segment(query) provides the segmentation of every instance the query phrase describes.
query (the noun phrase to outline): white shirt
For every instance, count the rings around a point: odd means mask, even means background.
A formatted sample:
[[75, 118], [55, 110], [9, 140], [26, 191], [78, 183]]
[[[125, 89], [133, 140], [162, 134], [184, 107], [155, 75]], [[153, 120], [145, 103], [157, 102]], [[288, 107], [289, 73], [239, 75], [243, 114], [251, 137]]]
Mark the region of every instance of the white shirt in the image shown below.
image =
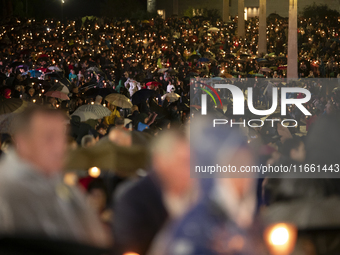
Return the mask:
[[170, 93], [174, 91], [175, 89], [174, 85], [170, 84], [168, 85], [167, 86], [167, 93]]

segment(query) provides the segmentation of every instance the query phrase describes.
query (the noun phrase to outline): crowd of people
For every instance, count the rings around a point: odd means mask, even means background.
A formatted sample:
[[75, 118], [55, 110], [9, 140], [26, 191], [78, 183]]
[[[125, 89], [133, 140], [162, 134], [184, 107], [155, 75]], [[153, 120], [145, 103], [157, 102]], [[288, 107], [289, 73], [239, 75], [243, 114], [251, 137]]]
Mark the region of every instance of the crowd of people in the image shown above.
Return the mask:
[[[237, 18], [225, 23], [219, 20], [200, 17], [121, 21], [100, 18], [62, 22], [52, 19], [39, 22], [33, 19], [12, 19], [0, 26], [0, 121], [1, 145], [0, 182], [0, 235], [34, 235], [77, 242], [108, 249], [115, 254], [264, 254], [266, 248], [262, 239], [263, 221], [254, 219], [262, 207], [273, 222], [287, 218], [275, 218], [275, 206], [304, 203], [306, 198], [312, 199], [313, 204], [322, 203], [325, 210], [338, 210], [339, 202], [333, 198], [340, 195], [337, 180], [231, 178], [208, 180], [190, 179], [190, 153], [205, 154], [201, 159], [226, 165], [285, 164], [301, 164], [305, 162], [323, 164], [337, 163], [339, 155], [339, 121], [340, 99], [338, 87], [339, 69], [339, 22], [327, 18], [322, 22], [316, 19], [300, 17], [298, 21], [298, 67], [299, 79], [286, 82], [288, 23], [287, 19], [271, 15], [267, 23], [267, 54], [258, 56], [258, 18], [246, 20], [246, 38], [237, 38]], [[206, 150], [191, 152], [188, 131], [193, 118], [200, 115], [201, 93], [210, 93], [209, 84], [230, 82], [247, 92], [247, 87], [253, 87], [254, 106], [263, 109], [271, 108], [273, 88], [292, 87], [304, 87], [312, 93], [312, 99], [304, 105], [313, 115], [305, 116], [296, 105], [290, 105], [286, 117], [275, 113], [265, 118], [293, 119], [297, 121], [297, 127], [272, 126], [219, 129], [208, 128], [195, 135], [202, 148], [211, 148], [217, 140], [220, 144], [219, 151], [229, 156], [222, 159], [209, 154]], [[233, 114], [233, 102], [230, 92], [220, 92], [222, 107], [214, 107], [212, 98], [208, 103], [209, 115], [238, 120]], [[302, 254], [325, 254], [335, 247], [325, 247], [321, 245], [313, 247], [315, 253]], [[298, 217], [291, 219], [298, 228], [307, 226]], [[289, 98], [304, 98], [301, 94], [291, 93]], [[89, 171], [63, 173], [65, 169]], [[300, 248], [305, 251], [311, 248], [303, 243]], [[246, 119], [252, 118], [246, 106]]]

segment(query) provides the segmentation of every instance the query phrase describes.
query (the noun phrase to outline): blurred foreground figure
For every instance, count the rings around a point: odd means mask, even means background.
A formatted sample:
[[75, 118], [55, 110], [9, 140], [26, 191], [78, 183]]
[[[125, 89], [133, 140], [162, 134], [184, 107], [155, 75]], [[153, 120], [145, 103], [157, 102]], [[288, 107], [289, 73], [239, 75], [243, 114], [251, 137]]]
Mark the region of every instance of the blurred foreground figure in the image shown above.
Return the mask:
[[[228, 174], [215, 179], [201, 179], [201, 191], [200, 198], [197, 204], [179, 220], [175, 221], [162, 231], [154, 243], [149, 253], [153, 255], [193, 255], [202, 254], [206, 255], [239, 254], [264, 254], [262, 249], [261, 240], [262, 236], [260, 228], [254, 225], [254, 219], [256, 202], [255, 181], [251, 175], [244, 178], [233, 178]], [[195, 130], [191, 129], [191, 156], [195, 163], [201, 165], [212, 165], [213, 162], [222, 165], [230, 165], [234, 166], [238, 169], [242, 166], [250, 166], [256, 164], [255, 157], [245, 141], [236, 132], [226, 129], [222, 130], [218, 128], [213, 129], [208, 127], [201, 130]]]
[[108, 244], [108, 239], [94, 212], [88, 207], [83, 196], [78, 190], [63, 183], [61, 174], [67, 145], [65, 119], [62, 113], [56, 110], [38, 107], [34, 107], [25, 109], [17, 118], [14, 127], [14, 139], [15, 147], [9, 151], [0, 163], [0, 234], [5, 235], [38, 236], [61, 240], [73, 241], [103, 247]]
[[148, 175], [136, 183], [122, 194], [115, 203], [115, 221], [113, 226], [115, 246], [115, 254], [119, 255], [128, 252], [134, 252], [143, 255], [147, 253], [153, 240], [156, 235], [162, 228], [166, 221], [182, 216], [188, 210], [195, 200], [194, 184], [196, 179], [190, 179], [190, 149], [188, 140], [182, 132], [176, 131], [165, 131], [159, 135], [152, 145], [152, 169]]

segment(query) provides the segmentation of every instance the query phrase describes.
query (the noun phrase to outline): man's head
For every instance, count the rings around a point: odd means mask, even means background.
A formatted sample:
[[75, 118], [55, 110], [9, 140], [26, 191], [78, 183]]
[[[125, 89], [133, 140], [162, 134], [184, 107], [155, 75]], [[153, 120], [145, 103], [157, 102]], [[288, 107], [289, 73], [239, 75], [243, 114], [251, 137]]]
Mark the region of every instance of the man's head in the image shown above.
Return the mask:
[[122, 117], [116, 117], [115, 120], [115, 127], [118, 128], [124, 128], [124, 118]]
[[131, 111], [132, 113], [136, 111], [140, 111], [139, 110], [137, 105], [133, 105], [131, 108]]
[[132, 137], [131, 132], [128, 131], [120, 128], [114, 128], [112, 129], [111, 129], [108, 135], [108, 139], [112, 142], [120, 146], [124, 146], [128, 147], [132, 145]]
[[13, 127], [14, 131], [14, 139], [16, 150], [20, 158], [21, 158], [36, 167], [36, 169], [47, 175], [51, 175], [60, 171], [63, 167], [65, 154], [67, 146], [65, 118], [64, 114], [60, 111], [38, 106], [30, 107], [26, 109], [15, 118]]
[[97, 95], [95, 99], [95, 103], [97, 104], [101, 104], [102, 102], [102, 96], [98, 95]]
[[96, 128], [96, 130], [99, 134], [103, 136], [106, 135], [107, 131], [107, 126], [104, 124], [99, 124]]
[[30, 96], [33, 96], [35, 92], [34, 88], [30, 88], [29, 91], [28, 91]]
[[85, 148], [91, 147], [95, 145], [96, 141], [94, 137], [95, 136], [88, 134], [90, 135], [86, 135], [82, 137], [81, 141], [81, 145], [84, 149]]
[[158, 136], [154, 141], [153, 145], [151, 146], [152, 150], [152, 161], [153, 167], [155, 171], [161, 180], [162, 188], [168, 192], [173, 194], [178, 195], [185, 193], [192, 185], [193, 180], [190, 177], [190, 148], [189, 143], [184, 134], [178, 131], [167, 131]]

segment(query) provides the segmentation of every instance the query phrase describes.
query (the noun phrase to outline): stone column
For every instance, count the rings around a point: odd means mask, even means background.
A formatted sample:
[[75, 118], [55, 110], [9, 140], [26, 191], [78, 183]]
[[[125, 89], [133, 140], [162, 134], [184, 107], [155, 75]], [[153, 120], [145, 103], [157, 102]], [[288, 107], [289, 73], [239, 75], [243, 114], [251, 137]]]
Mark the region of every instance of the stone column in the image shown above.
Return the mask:
[[223, 8], [222, 6], [223, 10], [222, 12], [223, 16], [223, 21], [225, 22], [229, 21], [229, 4], [230, 0], [223, 0]]
[[266, 19], [266, 0], [259, 0], [260, 5], [259, 8], [259, 33], [258, 46], [258, 50], [259, 56], [261, 53], [266, 54], [267, 50], [267, 43], [266, 26], [267, 28]]
[[298, 48], [297, 27], [297, 0], [289, 0], [289, 17], [288, 38], [288, 49], [287, 70], [287, 78], [298, 78]]
[[238, 0], [238, 36], [244, 38], [245, 34], [245, 28], [244, 11], [244, 0]]

